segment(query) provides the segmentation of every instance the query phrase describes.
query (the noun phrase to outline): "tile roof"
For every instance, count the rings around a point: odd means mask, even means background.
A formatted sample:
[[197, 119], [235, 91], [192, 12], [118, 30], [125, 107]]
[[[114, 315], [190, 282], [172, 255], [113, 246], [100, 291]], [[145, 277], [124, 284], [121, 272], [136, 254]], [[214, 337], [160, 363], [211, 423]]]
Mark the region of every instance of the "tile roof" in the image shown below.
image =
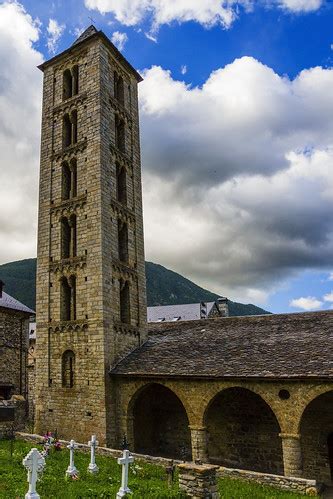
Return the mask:
[[17, 300], [6, 293], [2, 291], [2, 297], [0, 297], [0, 307], [15, 310], [33, 315], [35, 314], [35, 312]]
[[333, 377], [333, 311], [324, 311], [293, 314], [289, 314], [220, 318], [187, 322], [153, 323], [149, 325], [149, 337], [146, 343], [126, 357], [112, 370], [111, 374], [134, 376], [157, 376], [237, 378], [247, 377], [272, 378]]
[[[147, 318], [148, 322], [161, 322], [161, 319], [166, 322], [169, 322], [179, 318], [178, 320], [197, 320], [201, 318], [200, 312], [201, 308], [201, 303], [195, 303], [191, 304], [173, 305], [147, 307]], [[207, 316], [216, 302], [207, 302], [205, 304], [207, 308]]]

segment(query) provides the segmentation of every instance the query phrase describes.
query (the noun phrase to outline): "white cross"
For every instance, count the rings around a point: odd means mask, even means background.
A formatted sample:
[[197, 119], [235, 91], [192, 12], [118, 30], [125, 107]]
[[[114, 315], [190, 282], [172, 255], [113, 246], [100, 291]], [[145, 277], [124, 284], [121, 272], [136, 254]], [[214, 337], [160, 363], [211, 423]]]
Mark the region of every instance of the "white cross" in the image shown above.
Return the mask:
[[100, 470], [99, 469], [95, 462], [95, 450], [99, 443], [96, 439], [96, 435], [92, 435], [91, 439], [88, 443], [88, 444], [91, 448], [91, 459], [88, 468], [88, 472], [92, 473], [96, 473]]
[[122, 498], [126, 496], [126, 494], [131, 493], [131, 491], [128, 487], [128, 472], [129, 464], [133, 463], [134, 462], [134, 458], [130, 454], [129, 450], [124, 450], [123, 453], [123, 457], [118, 459], [118, 464], [122, 465], [122, 481], [121, 486], [117, 494], [116, 498], [118, 499]]
[[32, 448], [22, 462], [24, 466], [28, 472], [28, 476], [27, 480], [29, 483], [29, 489], [26, 495], [25, 494], [25, 499], [39, 499], [40, 497], [36, 490], [36, 483], [38, 479], [38, 472], [42, 471], [45, 465], [45, 459], [36, 448]]
[[67, 447], [70, 451], [70, 463], [66, 471], [66, 475], [71, 476], [79, 475], [77, 474], [79, 473], [74, 464], [74, 450], [78, 447], [74, 440], [71, 440], [69, 445]]

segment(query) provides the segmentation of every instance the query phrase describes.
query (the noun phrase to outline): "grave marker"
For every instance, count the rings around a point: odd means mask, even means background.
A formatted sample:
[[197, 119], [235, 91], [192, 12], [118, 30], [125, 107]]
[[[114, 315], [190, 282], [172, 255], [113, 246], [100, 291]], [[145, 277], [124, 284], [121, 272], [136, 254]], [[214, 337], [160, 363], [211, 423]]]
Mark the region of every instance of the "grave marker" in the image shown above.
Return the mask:
[[32, 448], [22, 462], [24, 466], [28, 472], [28, 476], [27, 480], [29, 484], [29, 489], [26, 495], [25, 494], [25, 499], [40, 499], [40, 497], [36, 490], [36, 483], [38, 479], [38, 473], [42, 471], [45, 465], [45, 459], [36, 448]]
[[95, 462], [95, 455], [96, 447], [97, 447], [99, 443], [96, 439], [96, 435], [92, 435], [91, 439], [88, 443], [88, 444], [91, 448], [91, 459], [88, 467], [88, 471], [91, 473], [96, 473], [100, 470], [99, 469]]
[[78, 447], [74, 440], [71, 440], [69, 445], [67, 447], [70, 451], [70, 463], [66, 471], [66, 475], [72, 477], [76, 477], [79, 473], [74, 464], [74, 450]]
[[116, 499], [120, 499], [126, 496], [126, 494], [131, 493], [131, 491], [128, 487], [128, 472], [129, 464], [133, 463], [134, 462], [134, 458], [130, 454], [129, 450], [124, 450], [123, 453], [123, 457], [118, 459], [118, 464], [122, 465], [122, 481], [121, 486], [117, 494]]

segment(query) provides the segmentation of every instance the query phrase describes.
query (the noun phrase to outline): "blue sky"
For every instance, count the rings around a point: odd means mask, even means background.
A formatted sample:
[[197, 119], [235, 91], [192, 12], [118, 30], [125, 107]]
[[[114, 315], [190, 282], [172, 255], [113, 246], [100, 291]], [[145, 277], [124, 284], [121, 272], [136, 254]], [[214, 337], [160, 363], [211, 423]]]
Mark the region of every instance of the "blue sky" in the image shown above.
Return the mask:
[[[147, 259], [160, 263], [190, 278], [202, 286], [241, 301], [254, 302], [274, 312], [286, 312], [330, 308], [333, 302], [331, 273], [333, 269], [333, 227], [330, 221], [333, 204], [333, 104], [332, 99], [333, 65], [333, 2], [321, 0], [242, 0], [231, 2], [208, 0], [206, 10], [200, 0], [161, 3], [157, 0], [57, 0], [53, 1], [27, 0], [19, 4], [0, 0], [0, 14], [20, 23], [22, 40], [29, 56], [20, 70], [26, 72], [27, 81], [35, 80], [34, 109], [36, 124], [40, 115], [40, 103], [37, 98], [41, 78], [31, 71], [36, 58], [46, 59], [68, 47], [82, 29], [93, 23], [115, 41], [128, 60], [145, 75], [140, 96], [144, 183], [146, 248]], [[36, 174], [38, 134], [30, 138], [31, 183], [22, 180], [22, 169], [26, 168], [20, 155], [9, 152], [7, 161], [17, 164], [16, 175], [21, 178], [22, 195], [16, 192], [10, 199], [31, 199], [31, 218], [36, 218]], [[0, 255], [1, 262], [34, 256], [36, 243], [28, 244], [18, 234], [20, 226], [14, 224], [0, 232], [4, 240], [10, 236], [15, 243]], [[4, 44], [13, 40], [7, 20], [3, 27]], [[10, 63], [0, 49], [0, 60], [5, 75]], [[4, 89], [3, 94], [10, 108], [13, 91]], [[25, 236], [32, 239], [36, 226], [35, 221]], [[12, 60], [21, 48], [13, 44]], [[2, 170], [5, 182], [6, 165]]]

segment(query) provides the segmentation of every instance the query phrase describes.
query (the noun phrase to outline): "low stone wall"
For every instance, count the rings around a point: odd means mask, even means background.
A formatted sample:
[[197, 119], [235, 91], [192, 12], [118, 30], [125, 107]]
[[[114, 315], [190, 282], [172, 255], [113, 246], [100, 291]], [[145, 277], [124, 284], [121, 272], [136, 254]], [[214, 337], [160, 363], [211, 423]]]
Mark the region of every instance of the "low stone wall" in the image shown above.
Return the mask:
[[[168, 468], [174, 465], [181, 464], [181, 461], [173, 460], [161, 457], [157, 457], [146, 455], [139, 454], [130, 452], [131, 454], [136, 460], [151, 464], [162, 466]], [[22, 440], [33, 443], [43, 443], [43, 437], [39, 435], [20, 432], [16, 432], [16, 437]], [[122, 457], [122, 450], [112, 449], [104, 447], [96, 447], [96, 454], [117, 458]], [[78, 449], [84, 452], [90, 453], [91, 449], [87, 444], [77, 443]], [[65, 446], [69, 444], [69, 441], [59, 440], [62, 445]]]
[[299, 478], [288, 477], [277, 475], [260, 473], [258, 472], [220, 467], [217, 473], [219, 477], [224, 478], [226, 477], [234, 479], [249, 481], [285, 490], [299, 493], [310, 496], [315, 496], [319, 495], [323, 488], [323, 485], [314, 480]]
[[194, 463], [185, 463], [178, 465], [179, 473], [179, 485], [180, 491], [185, 493], [187, 497], [195, 499], [219, 499], [220, 497], [218, 490], [216, 473], [218, 466], [203, 464], [199, 465]]

